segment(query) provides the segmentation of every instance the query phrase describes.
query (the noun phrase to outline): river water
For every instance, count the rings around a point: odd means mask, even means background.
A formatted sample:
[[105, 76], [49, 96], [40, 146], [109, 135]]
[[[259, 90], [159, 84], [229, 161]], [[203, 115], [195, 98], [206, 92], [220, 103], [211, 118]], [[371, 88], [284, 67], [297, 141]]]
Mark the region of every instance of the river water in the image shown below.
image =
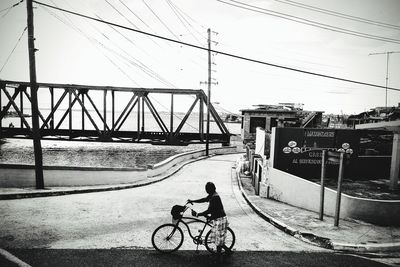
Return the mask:
[[[148, 144], [128, 143], [107, 143], [93, 142], [71, 141], [56, 141], [42, 140], [43, 162], [44, 166], [77, 166], [100, 167], [143, 167], [149, 164], [155, 164], [171, 156], [184, 152], [201, 149], [205, 149], [205, 145], [201, 144], [182, 146], [160, 146]], [[0, 163], [21, 164], [34, 164], [33, 141], [28, 139], [4, 139], [5, 143], [0, 145]], [[226, 123], [227, 127], [232, 134], [240, 134], [240, 124]], [[196, 118], [189, 118], [188, 125], [196, 125]], [[19, 119], [13, 118], [13, 124], [19, 127]], [[220, 147], [222, 144], [210, 144], [210, 147]], [[156, 127], [148, 123], [148, 127]], [[210, 132], [219, 132], [213, 130]]]

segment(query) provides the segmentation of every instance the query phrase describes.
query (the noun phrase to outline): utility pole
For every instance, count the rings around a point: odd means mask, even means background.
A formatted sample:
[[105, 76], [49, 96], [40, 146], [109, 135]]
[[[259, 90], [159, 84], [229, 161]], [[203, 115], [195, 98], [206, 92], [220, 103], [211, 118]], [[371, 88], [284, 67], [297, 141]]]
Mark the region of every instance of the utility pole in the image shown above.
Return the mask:
[[200, 82], [200, 84], [207, 84], [208, 86], [207, 101], [207, 115], [206, 136], [206, 156], [209, 156], [209, 144], [210, 124], [210, 115], [211, 95], [211, 85], [214, 84], [219, 84], [217, 83], [212, 82], [211, 71], [212, 73], [212, 64], [211, 43], [211, 31], [210, 27], [207, 31], [208, 37], [208, 80], [205, 82]]
[[209, 27], [207, 31], [208, 35], [208, 83], [207, 81], [208, 87], [207, 107], [207, 118], [206, 137], [206, 156], [209, 156], [209, 142], [210, 122], [210, 117], [211, 91], [211, 31]]
[[387, 110], [388, 105], [387, 101], [388, 95], [388, 85], [389, 63], [389, 58], [390, 54], [399, 53], [400, 53], [400, 51], [391, 51], [389, 52], [375, 53], [371, 53], [368, 55], [386, 55], [386, 83], [385, 88], [386, 86], [385, 99], [385, 109]]
[[40, 134], [39, 129], [38, 105], [37, 94], [38, 87], [37, 86], [36, 75], [36, 71], [35, 54], [36, 50], [34, 44], [35, 37], [34, 39], [33, 7], [32, 0], [26, 0], [27, 6], [27, 15], [28, 37], [28, 46], [29, 62], [30, 78], [31, 98], [32, 120], [32, 128], [35, 163], [36, 189], [44, 189], [43, 168], [42, 151]]

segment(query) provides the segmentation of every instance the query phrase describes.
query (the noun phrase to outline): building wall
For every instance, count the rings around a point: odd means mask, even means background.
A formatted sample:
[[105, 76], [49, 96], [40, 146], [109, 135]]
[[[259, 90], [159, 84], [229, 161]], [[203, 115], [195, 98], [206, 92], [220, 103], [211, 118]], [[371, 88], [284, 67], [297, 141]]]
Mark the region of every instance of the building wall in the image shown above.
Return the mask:
[[[299, 177], [277, 169], [273, 168], [274, 164], [276, 129], [273, 128], [271, 136], [271, 158], [263, 164], [263, 176], [261, 180], [259, 192], [260, 196], [270, 198], [302, 208], [316, 212], [319, 212], [320, 194], [320, 185], [306, 180]], [[380, 225], [400, 225], [400, 200], [379, 200], [353, 197], [342, 193], [340, 213], [340, 218], [348, 218], [357, 219]], [[335, 216], [336, 199], [337, 195], [335, 190], [325, 188], [325, 194], [324, 215]]]
[[250, 141], [255, 141], [256, 137], [256, 132], [252, 133], [250, 133], [250, 118], [255, 117], [261, 117], [265, 118], [265, 129], [270, 131], [271, 127], [271, 118], [275, 118], [278, 120], [284, 120], [288, 118], [296, 118], [297, 114], [294, 112], [289, 112], [267, 111], [269, 112], [263, 111], [254, 111], [248, 112], [244, 111], [243, 114], [243, 126], [241, 130], [241, 136], [244, 143], [246, 143]]
[[[268, 190], [260, 190], [260, 195], [266, 197], [270, 198], [315, 212], [319, 212], [320, 194], [320, 186], [316, 184], [301, 178], [270, 167], [267, 182], [262, 185], [270, 188]], [[380, 225], [400, 225], [400, 200], [378, 200], [353, 197], [342, 193], [340, 213], [340, 218], [353, 218]], [[335, 216], [336, 195], [336, 191], [331, 189], [325, 188], [325, 197], [324, 214], [331, 216]], [[269, 196], [265, 195], [265, 192], [269, 192]]]

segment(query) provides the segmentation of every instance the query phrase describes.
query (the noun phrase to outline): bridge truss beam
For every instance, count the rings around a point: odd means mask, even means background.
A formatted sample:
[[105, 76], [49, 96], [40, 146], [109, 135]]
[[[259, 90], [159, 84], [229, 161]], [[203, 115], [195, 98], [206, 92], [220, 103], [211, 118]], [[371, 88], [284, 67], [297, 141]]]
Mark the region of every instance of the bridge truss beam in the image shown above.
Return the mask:
[[[204, 122], [204, 106], [207, 106], [207, 97], [202, 90], [184, 89], [140, 88], [60, 84], [38, 83], [40, 133], [41, 139], [110, 142], [122, 142], [145, 143], [172, 145], [184, 145], [196, 143], [205, 143]], [[30, 110], [25, 114], [24, 105], [32, 101], [27, 89], [31, 85], [27, 82], [21, 82], [0, 80], [0, 138], [32, 138], [32, 123], [28, 119]], [[210, 103], [210, 114], [220, 133], [210, 133], [209, 142], [216, 143], [229, 144], [230, 133], [214, 108]], [[175, 129], [174, 127], [174, 98], [178, 95], [186, 95], [191, 96], [195, 99]], [[155, 106], [151, 97], [159, 94], [169, 94], [171, 98], [171, 105], [169, 113], [169, 125], [167, 120]], [[188, 119], [197, 105], [198, 109], [198, 129], [194, 132], [183, 131], [184, 127], [188, 125]], [[149, 116], [145, 116], [146, 108], [159, 129], [146, 129], [146, 122]], [[19, 126], [11, 123], [4, 125], [10, 116], [17, 118]], [[123, 97], [130, 100], [126, 103], [116, 103], [117, 96]], [[78, 111], [81, 115], [79, 128], [74, 122]], [[132, 118], [136, 114], [136, 125], [132, 125]], [[123, 108], [121, 112], [116, 112], [116, 106]], [[96, 102], [100, 96], [102, 103]], [[48, 107], [44, 107], [47, 103]]]

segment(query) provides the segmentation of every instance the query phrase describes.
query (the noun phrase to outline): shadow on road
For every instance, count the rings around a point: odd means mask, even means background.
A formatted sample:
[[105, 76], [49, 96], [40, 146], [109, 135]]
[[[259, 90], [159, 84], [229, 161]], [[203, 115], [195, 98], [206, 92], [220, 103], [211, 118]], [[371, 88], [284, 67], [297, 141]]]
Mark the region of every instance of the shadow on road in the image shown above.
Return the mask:
[[[162, 254], [153, 250], [135, 249], [136, 250], [128, 249], [9, 249], [8, 251], [23, 261], [33, 266], [147, 266], [239, 266], [322, 266], [326, 267], [331, 266], [387, 266], [387, 265], [355, 256], [336, 253], [301, 252], [251, 251], [236, 251], [233, 255], [225, 257], [223, 263], [217, 263], [215, 256], [203, 251], [197, 253], [194, 251], [180, 251], [170, 254]], [[4, 262], [4, 259], [0, 259], [0, 265], [5, 266], [13, 266]]]

